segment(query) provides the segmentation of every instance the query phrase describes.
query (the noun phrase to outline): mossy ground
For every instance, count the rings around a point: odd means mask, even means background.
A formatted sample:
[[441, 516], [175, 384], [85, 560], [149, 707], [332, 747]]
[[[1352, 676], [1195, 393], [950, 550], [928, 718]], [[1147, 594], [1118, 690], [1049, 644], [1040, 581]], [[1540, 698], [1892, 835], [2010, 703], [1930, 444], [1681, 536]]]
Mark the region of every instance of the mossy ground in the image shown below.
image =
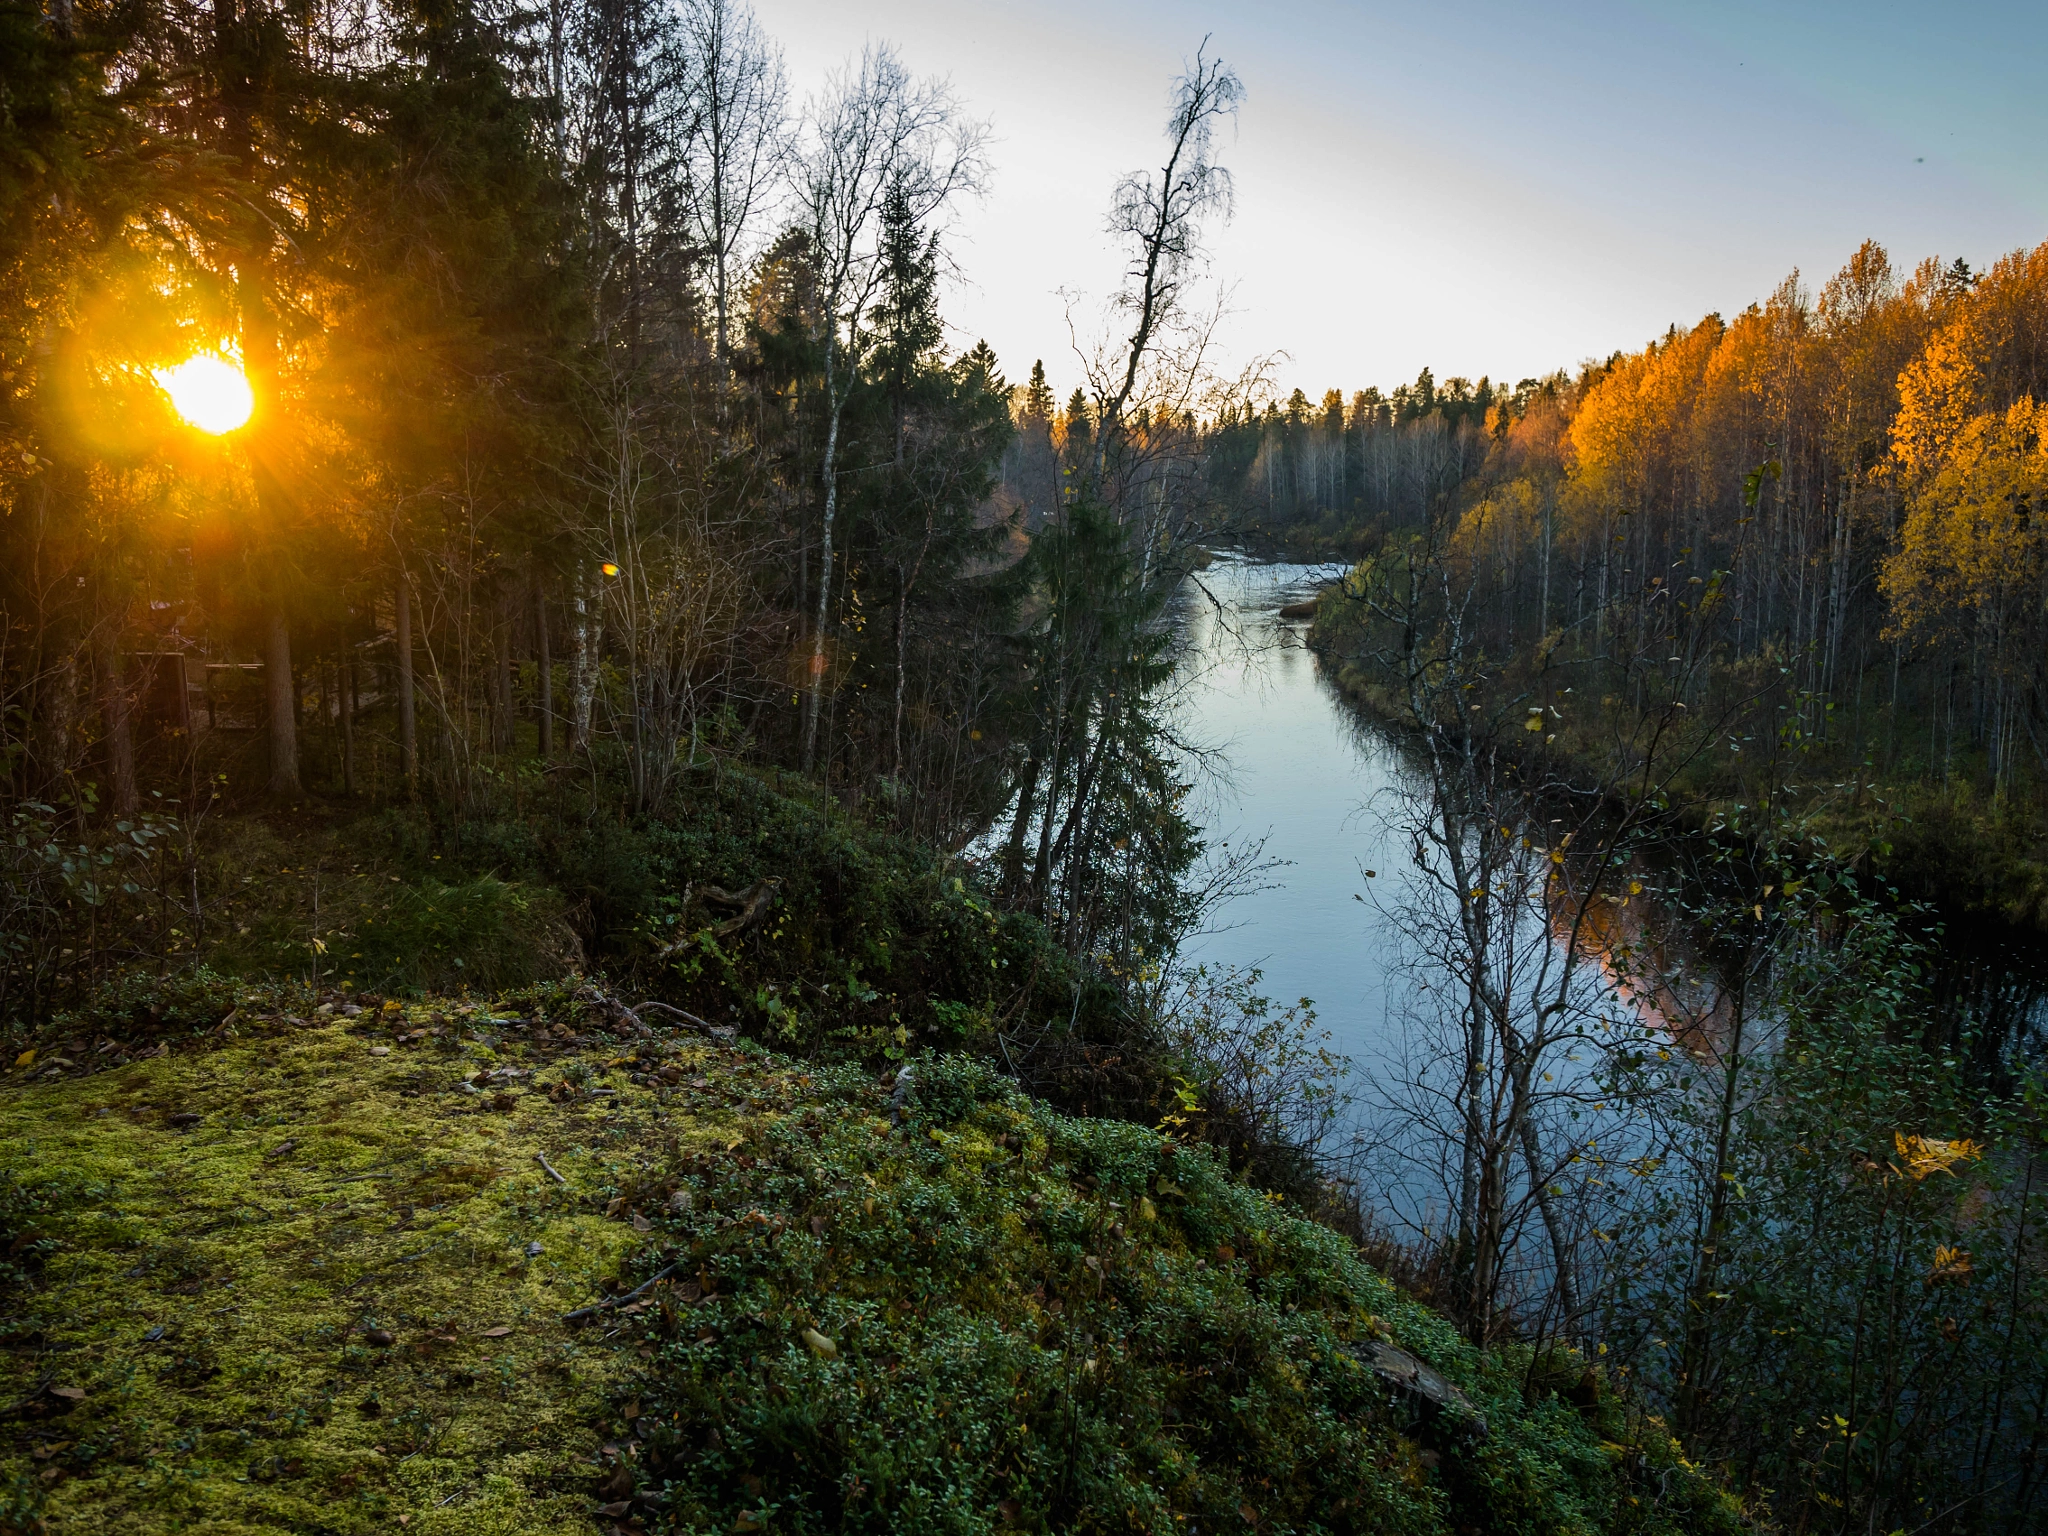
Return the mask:
[[[1, 1364], [11, 1416], [0, 1430], [16, 1528], [153, 1532], [894, 1531], [1697, 1531], [1729, 1528], [1734, 1514], [1659, 1430], [1604, 1393], [1584, 1396], [1581, 1362], [1475, 1349], [1365, 1265], [1346, 1241], [1230, 1176], [1220, 1158], [1131, 1123], [1062, 1117], [964, 1057], [920, 1061], [905, 1096], [859, 1067], [828, 1068], [690, 1032], [609, 1039], [586, 990], [562, 986], [482, 1005], [434, 1000], [351, 1019], [255, 1000], [199, 1048], [94, 1073], [32, 1065], [0, 1091], [0, 1145], [18, 1276]], [[1487, 1417], [1483, 1440], [1429, 1424], [1360, 1362], [1360, 1346], [1386, 1337], [1445, 1372]], [[579, 1329], [561, 1316], [666, 1269], [668, 1279]]]
[[[20, 1262], [41, 1259], [6, 1305], [3, 1402], [16, 1410], [0, 1429], [18, 1524], [37, 1506], [51, 1531], [556, 1532], [588, 1527], [606, 1422], [640, 1363], [622, 1343], [563, 1328], [557, 1316], [589, 1301], [647, 1240], [632, 1225], [603, 1217], [612, 1165], [642, 1137], [657, 1106], [601, 1049], [552, 1051], [475, 1004], [433, 1003], [351, 1019], [282, 1013], [239, 1019], [202, 1049], [10, 1088], [0, 1098], [0, 1162], [14, 1182], [9, 1220]], [[586, 1085], [558, 1104], [525, 1077], [505, 1076], [472, 1093], [456, 1086], [484, 1070], [525, 1072], [562, 1055]], [[696, 1112], [677, 1121], [686, 1137], [724, 1135], [731, 1116]], [[536, 1160], [542, 1152], [569, 1183], [558, 1186]], [[49, 1388], [83, 1390], [75, 1408]]]

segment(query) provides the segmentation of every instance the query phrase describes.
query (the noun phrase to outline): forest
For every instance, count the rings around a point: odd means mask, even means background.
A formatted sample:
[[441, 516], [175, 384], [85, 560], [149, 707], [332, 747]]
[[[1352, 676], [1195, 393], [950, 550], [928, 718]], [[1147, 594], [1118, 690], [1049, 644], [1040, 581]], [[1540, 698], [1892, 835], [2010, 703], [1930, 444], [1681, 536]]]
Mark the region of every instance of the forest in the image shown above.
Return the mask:
[[1680, 788], [1706, 804], [1755, 800], [1793, 752], [1804, 776], [1849, 784], [1834, 815], [1837, 840], [1891, 844], [1887, 867], [1918, 893], [2032, 928], [2048, 919], [2043, 853], [2048, 712], [2044, 714], [2043, 543], [2032, 513], [2048, 470], [2037, 407], [2048, 324], [2048, 247], [2011, 252], [1983, 271], [1929, 257], [1907, 273], [1869, 242], [1813, 294], [1795, 271], [1762, 303], [1670, 330], [1642, 349], [1507, 387], [1423, 375], [1391, 393], [1302, 395], [1219, 424], [1212, 472], [1243, 497], [1248, 517], [1281, 541], [1357, 554], [1386, 532], [1451, 517], [1460, 558], [1472, 562], [1475, 639], [1500, 657], [1587, 660], [1611, 644], [1605, 616], [1637, 604], [1627, 649], [1666, 647], [1685, 657], [1689, 706], [1728, 711], [1726, 740], [1691, 766]]
[[[1211, 124], [1235, 104], [1235, 77], [1199, 60], [1175, 105], [1166, 172], [1127, 179], [1108, 215], [1131, 260], [1053, 451], [1041, 368], [1019, 400], [985, 345], [949, 353], [937, 304], [947, 212], [983, 179], [982, 125], [878, 44], [799, 105], [770, 42], [744, 11], [714, 6], [507, 13], [390, 7], [344, 21], [311, 9], [10, 11], [4, 570], [0, 745], [18, 837], [0, 1006], [13, 1019], [46, 1010], [145, 950], [204, 944], [196, 827], [243, 806], [399, 807], [418, 836], [501, 844], [500, 871], [544, 872], [588, 892], [578, 939], [592, 956], [668, 939], [677, 913], [618, 909], [616, 878], [587, 868], [597, 822], [660, 820], [688, 774], [728, 761], [799, 774], [837, 805], [930, 846], [956, 850], [1016, 803], [1002, 881], [1006, 906], [1050, 918], [1070, 953], [1134, 956], [1164, 948], [1193, 846], [1145, 693], [1161, 644], [1149, 628], [1210, 514], [1196, 410], [1226, 389], [1203, 369], [1185, 272], [1226, 186], [1207, 149]], [[51, 943], [98, 899], [76, 879], [74, 850], [168, 858], [185, 866], [184, 918], [106, 917], [89, 943]], [[1057, 487], [1005, 492], [1001, 477], [1035, 448]], [[225, 430], [204, 420], [222, 389], [247, 395]]]
[[[571, 1530], [1980, 1531], [2037, 1523], [2048, 1416], [2038, 1068], [2007, 1029], [1940, 994], [1939, 918], [2048, 922], [2038, 534], [2048, 250], [1898, 272], [1869, 244], [1812, 299], [1795, 275], [1765, 303], [1567, 373], [1276, 398], [1269, 365], [1226, 371], [1210, 243], [1234, 204], [1223, 148], [1246, 91], [1205, 40], [1168, 86], [1158, 155], [1093, 210], [1122, 274], [1050, 370], [948, 330], [955, 219], [991, 180], [990, 125], [883, 41], [806, 83], [740, 0], [374, 0], [0, 2], [0, 851], [0, 1536], [83, 1530]], [[1182, 729], [1175, 605], [1246, 549], [1341, 561], [1308, 633], [1329, 679], [1396, 735], [1414, 794], [1393, 808], [1423, 892], [1395, 914], [1414, 968], [1407, 1075], [1358, 1082], [1302, 1007], [1182, 959], [1182, 942], [1272, 868], [1193, 815], [1214, 750]], [[1358, 1095], [1380, 1140], [1342, 1144]]]
[[1378, 1117], [1353, 1172], [1425, 1289], [1468, 1320], [1505, 1306], [1528, 1332], [1586, 1333], [1668, 1413], [1687, 1444], [1805, 1528], [2018, 1528], [2034, 1520], [2042, 1401], [2011, 1389], [2043, 1378], [2041, 1041], [2036, 996], [1985, 957], [2025, 953], [2042, 914], [2041, 551], [2031, 512], [2048, 459], [2035, 422], [2048, 248], [2010, 254], [1982, 274], [1929, 259], [1905, 280], [1867, 243], [1811, 301], [1795, 277], [1730, 323], [1714, 315], [1629, 354], [1505, 390], [1424, 376], [1392, 398], [1329, 396], [1236, 419], [1229, 472], [1275, 542], [1352, 560], [1318, 597], [1308, 638], [1332, 683], [1405, 742], [1410, 786], [1386, 810], [1418, 874], [1388, 911], [1413, 981], [1400, 1056], [1364, 1089]]

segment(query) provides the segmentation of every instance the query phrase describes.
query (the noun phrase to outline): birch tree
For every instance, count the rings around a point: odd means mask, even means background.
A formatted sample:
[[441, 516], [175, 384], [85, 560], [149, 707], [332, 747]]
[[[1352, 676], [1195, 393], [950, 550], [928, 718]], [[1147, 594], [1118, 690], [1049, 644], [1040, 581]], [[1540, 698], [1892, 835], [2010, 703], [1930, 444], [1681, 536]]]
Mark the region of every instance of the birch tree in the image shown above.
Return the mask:
[[881, 239], [884, 207], [894, 193], [915, 223], [926, 224], [959, 194], [979, 190], [985, 169], [983, 125], [964, 119], [946, 82], [913, 79], [891, 47], [881, 43], [836, 73], [810, 107], [795, 165], [794, 191], [816, 264], [819, 301], [817, 345], [822, 376], [823, 443], [820, 461], [819, 567], [802, 729], [804, 770], [815, 762], [818, 722], [825, 680], [832, 601], [842, 426], [848, 402], [858, 385], [869, 314], [886, 281]]
[[713, 308], [715, 349], [722, 363], [730, 357], [730, 311], [740, 257], [783, 170], [789, 148], [786, 84], [779, 50], [763, 36], [750, 9], [731, 0], [688, 0], [681, 17], [681, 33], [691, 66], [689, 128], [685, 154], [685, 186], [697, 239], [711, 268], [708, 279]]

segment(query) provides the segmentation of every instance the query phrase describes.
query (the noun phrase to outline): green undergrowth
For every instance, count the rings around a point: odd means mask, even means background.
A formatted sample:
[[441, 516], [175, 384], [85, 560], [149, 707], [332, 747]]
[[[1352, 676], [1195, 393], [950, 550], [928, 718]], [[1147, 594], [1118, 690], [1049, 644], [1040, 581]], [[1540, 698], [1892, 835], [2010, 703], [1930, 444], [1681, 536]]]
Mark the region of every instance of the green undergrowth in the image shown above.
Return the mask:
[[685, 772], [662, 812], [627, 818], [599, 812], [586, 784], [505, 796], [460, 818], [415, 807], [253, 806], [216, 812], [195, 833], [196, 869], [187, 870], [172, 838], [122, 868], [128, 892], [111, 885], [97, 924], [112, 940], [65, 951], [81, 970], [38, 1011], [93, 1010], [106, 975], [141, 967], [174, 974], [202, 967], [220, 977], [408, 993], [500, 990], [593, 971], [787, 1047], [877, 1057], [985, 1044], [996, 1030], [1063, 1020], [1085, 1035], [1116, 1007], [1114, 990], [1087, 977], [1033, 916], [997, 908], [967, 865], [866, 820], [805, 785], [722, 764]]
[[[601, 995], [575, 984], [478, 1001], [430, 998], [347, 1016], [339, 995], [244, 989], [231, 1018], [169, 1051], [94, 1071], [98, 1041], [55, 1041], [0, 1085], [0, 1286], [6, 1286], [0, 1530], [49, 1532], [993, 1531], [998, 1530], [1640, 1532], [1730, 1530], [1733, 1512], [1670, 1442], [1572, 1357], [1478, 1350], [1364, 1264], [1346, 1241], [1231, 1176], [1221, 1158], [1132, 1123], [1061, 1116], [966, 1057], [919, 1057], [907, 1082], [694, 1032], [608, 1035]], [[1406, 1400], [1372, 1369], [1369, 1352], [1389, 1340], [1448, 1376], [1486, 1426]]]

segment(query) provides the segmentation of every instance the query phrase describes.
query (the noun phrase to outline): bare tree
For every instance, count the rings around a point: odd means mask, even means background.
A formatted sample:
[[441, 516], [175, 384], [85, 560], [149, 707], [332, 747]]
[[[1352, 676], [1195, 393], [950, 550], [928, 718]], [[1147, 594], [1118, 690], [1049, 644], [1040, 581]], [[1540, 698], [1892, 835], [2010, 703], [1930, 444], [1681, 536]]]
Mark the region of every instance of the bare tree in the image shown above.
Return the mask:
[[803, 145], [795, 160], [795, 192], [816, 262], [820, 305], [817, 340], [822, 354], [825, 428], [820, 469], [822, 488], [819, 573], [803, 726], [803, 763], [807, 772], [815, 759], [817, 729], [827, 662], [842, 416], [857, 381], [867, 316], [885, 281], [879, 239], [883, 206], [893, 192], [901, 194], [915, 223], [928, 221], [959, 193], [979, 189], [984, 169], [984, 125], [962, 119], [949, 86], [940, 80], [914, 81], [890, 46], [870, 45], [857, 63], [838, 71], [808, 110]]
[[[1180, 350], [1186, 362], [1187, 342], [1194, 342], [1192, 361], [1205, 357], [1214, 316], [1193, 316], [1193, 336], [1181, 335], [1190, 323], [1185, 294], [1190, 277], [1203, 265], [1202, 237], [1209, 219], [1230, 216], [1233, 189], [1230, 174], [1214, 157], [1214, 132], [1219, 122], [1235, 115], [1244, 95], [1239, 77], [1219, 60], [1208, 56], [1206, 37], [1188, 71], [1174, 84], [1174, 105], [1167, 127], [1168, 155], [1159, 172], [1135, 172], [1121, 180], [1114, 195], [1108, 230], [1132, 251], [1125, 285], [1114, 301], [1115, 311], [1128, 317], [1131, 329], [1107, 371], [1099, 358], [1089, 370], [1098, 409], [1096, 480], [1106, 486], [1111, 451], [1128, 435], [1133, 402], [1146, 406], [1147, 420], [1156, 422], [1168, 400], [1146, 400], [1146, 374], [1166, 350]], [[1198, 377], [1202, 370], [1179, 367], [1170, 372], [1183, 382]], [[1179, 349], [1163, 346], [1171, 339], [1183, 343]]]
[[716, 353], [722, 361], [730, 355], [729, 315], [735, 268], [755, 221], [782, 171], [789, 150], [786, 85], [779, 51], [763, 36], [750, 9], [731, 0], [686, 0], [680, 21], [692, 71], [690, 123], [685, 153], [685, 188], [698, 241], [709, 261]]

